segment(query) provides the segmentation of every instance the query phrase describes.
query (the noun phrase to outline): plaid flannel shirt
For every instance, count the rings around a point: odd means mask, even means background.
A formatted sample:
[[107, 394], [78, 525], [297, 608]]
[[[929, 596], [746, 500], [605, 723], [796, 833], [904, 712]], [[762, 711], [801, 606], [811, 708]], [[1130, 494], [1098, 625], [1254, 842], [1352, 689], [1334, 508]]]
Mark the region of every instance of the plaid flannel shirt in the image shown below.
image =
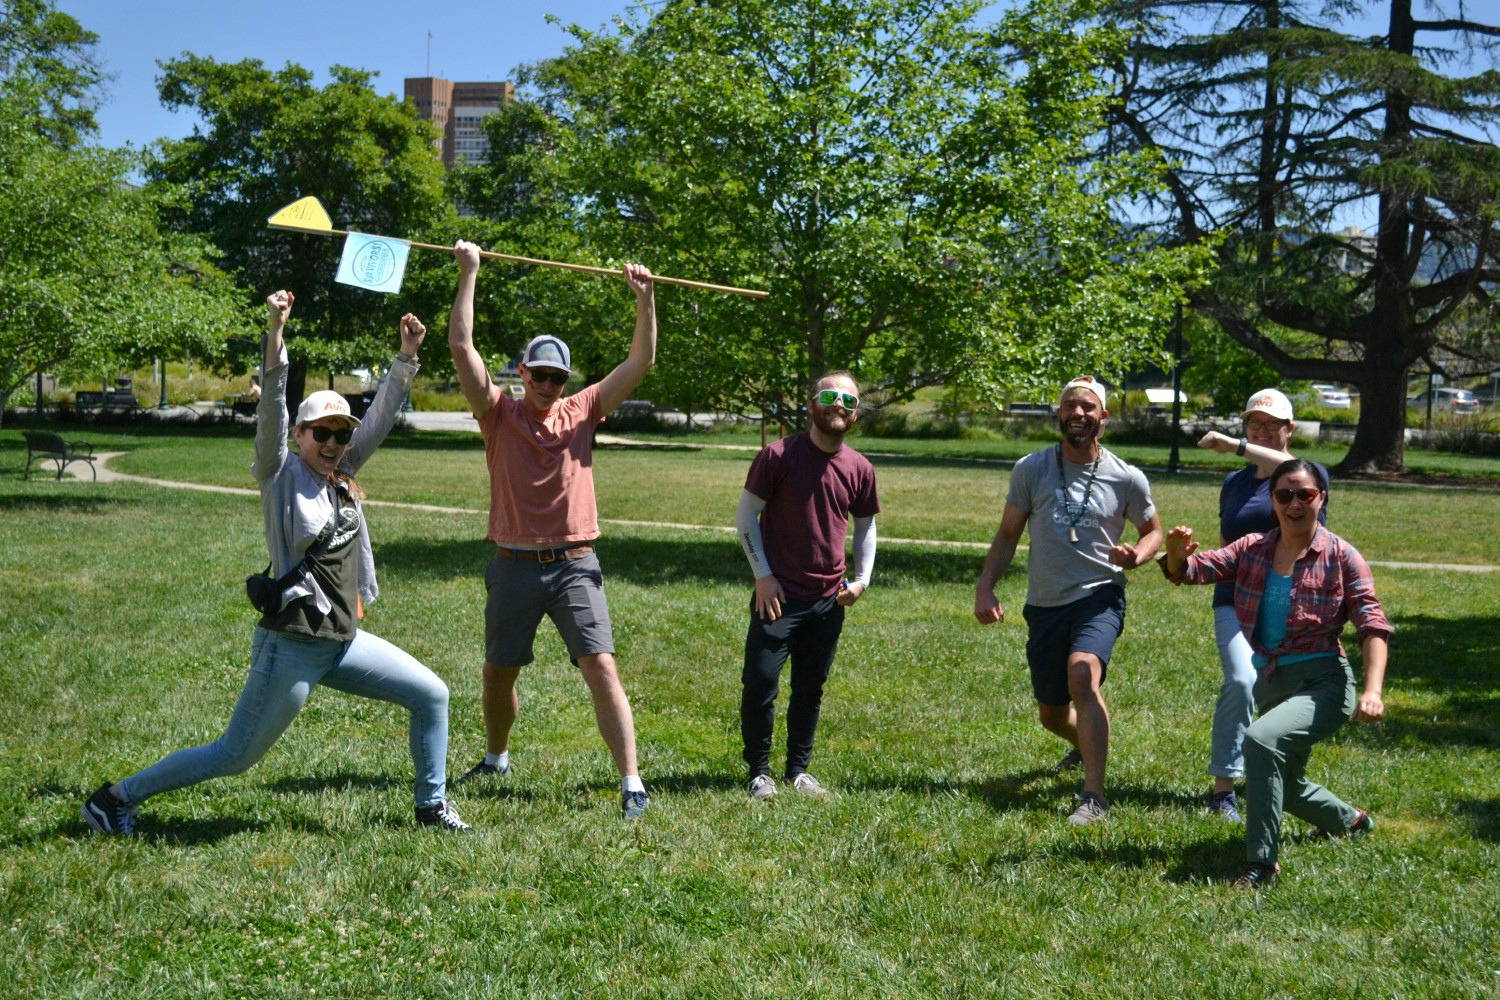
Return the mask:
[[1394, 632], [1374, 592], [1373, 578], [1367, 563], [1353, 546], [1319, 524], [1309, 549], [1294, 565], [1287, 631], [1280, 647], [1274, 651], [1263, 648], [1256, 640], [1255, 629], [1266, 581], [1273, 569], [1273, 560], [1281, 529], [1275, 528], [1265, 534], [1250, 534], [1222, 548], [1191, 554], [1183, 571], [1174, 583], [1202, 584], [1225, 581], [1234, 583], [1234, 606], [1239, 626], [1254, 650], [1269, 659], [1268, 669], [1274, 671], [1277, 655], [1335, 652], [1346, 655], [1339, 637], [1345, 622], [1353, 621], [1359, 639], [1373, 635], [1387, 638]]

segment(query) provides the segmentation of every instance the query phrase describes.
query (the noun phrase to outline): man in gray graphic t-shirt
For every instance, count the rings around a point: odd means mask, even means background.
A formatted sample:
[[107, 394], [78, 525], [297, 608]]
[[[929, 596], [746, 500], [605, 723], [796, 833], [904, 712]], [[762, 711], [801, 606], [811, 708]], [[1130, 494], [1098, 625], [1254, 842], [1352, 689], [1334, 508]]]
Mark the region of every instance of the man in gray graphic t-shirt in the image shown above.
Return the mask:
[[[975, 616], [982, 625], [1004, 621], [1004, 609], [993, 591], [1010, 566], [1023, 530], [1030, 533], [1027, 600], [1022, 613], [1028, 625], [1027, 656], [1042, 725], [1074, 746], [1054, 770], [1084, 769], [1083, 792], [1069, 821], [1080, 826], [1103, 818], [1109, 806], [1103, 790], [1111, 721], [1101, 691], [1115, 640], [1123, 629], [1125, 610], [1124, 571], [1148, 563], [1162, 545], [1162, 532], [1145, 475], [1103, 448], [1097, 439], [1108, 416], [1105, 387], [1090, 376], [1079, 376], [1064, 387], [1057, 412], [1062, 443], [1024, 457], [1013, 470], [1001, 523], [988, 553], [976, 590]], [[1134, 545], [1120, 541], [1127, 521], [1136, 527], [1139, 537]]]

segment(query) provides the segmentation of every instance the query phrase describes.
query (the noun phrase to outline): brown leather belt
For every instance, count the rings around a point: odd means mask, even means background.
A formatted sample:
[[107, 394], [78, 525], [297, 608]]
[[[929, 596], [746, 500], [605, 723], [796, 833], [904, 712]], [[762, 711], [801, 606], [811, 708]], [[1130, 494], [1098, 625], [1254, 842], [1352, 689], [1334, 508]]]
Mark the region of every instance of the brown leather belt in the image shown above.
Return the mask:
[[550, 563], [561, 559], [574, 560], [584, 557], [595, 550], [590, 543], [576, 546], [534, 550], [528, 549], [514, 549], [497, 545], [496, 552], [498, 556], [515, 560], [534, 561], [541, 563]]

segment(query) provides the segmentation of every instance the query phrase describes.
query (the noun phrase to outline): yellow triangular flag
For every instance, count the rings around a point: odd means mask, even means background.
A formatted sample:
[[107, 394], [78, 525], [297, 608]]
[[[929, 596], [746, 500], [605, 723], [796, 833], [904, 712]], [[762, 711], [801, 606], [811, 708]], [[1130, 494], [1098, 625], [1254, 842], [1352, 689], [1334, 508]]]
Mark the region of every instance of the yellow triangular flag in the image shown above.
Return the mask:
[[275, 213], [268, 220], [268, 225], [273, 228], [298, 231], [321, 233], [331, 233], [333, 229], [331, 219], [316, 197], [308, 196], [286, 206]]

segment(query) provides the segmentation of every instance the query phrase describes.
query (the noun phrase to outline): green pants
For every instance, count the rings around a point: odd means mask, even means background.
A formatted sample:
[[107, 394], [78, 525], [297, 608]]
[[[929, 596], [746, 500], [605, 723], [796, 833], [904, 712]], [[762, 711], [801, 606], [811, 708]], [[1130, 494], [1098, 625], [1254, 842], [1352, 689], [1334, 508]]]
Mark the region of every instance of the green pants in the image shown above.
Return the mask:
[[1278, 667], [1269, 677], [1262, 671], [1253, 690], [1259, 716], [1246, 731], [1244, 745], [1247, 811], [1246, 820], [1247, 854], [1250, 861], [1273, 863], [1277, 860], [1283, 811], [1329, 832], [1345, 831], [1356, 818], [1356, 810], [1322, 786], [1306, 779], [1305, 769], [1312, 746], [1340, 728], [1352, 716], [1357, 704], [1355, 681], [1348, 660], [1332, 655]]

